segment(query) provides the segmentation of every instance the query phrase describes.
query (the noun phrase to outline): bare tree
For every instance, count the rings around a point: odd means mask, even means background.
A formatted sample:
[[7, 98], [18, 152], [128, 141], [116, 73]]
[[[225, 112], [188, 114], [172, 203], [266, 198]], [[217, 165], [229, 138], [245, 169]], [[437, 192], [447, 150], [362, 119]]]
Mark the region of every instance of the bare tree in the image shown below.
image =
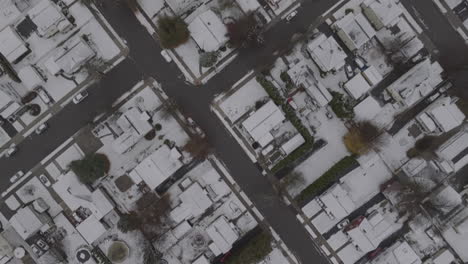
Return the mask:
[[211, 148], [207, 139], [206, 138], [199, 135], [194, 135], [196, 136], [191, 137], [184, 147], [182, 149], [188, 152], [196, 159], [202, 159], [206, 158], [209, 154], [211, 150]]

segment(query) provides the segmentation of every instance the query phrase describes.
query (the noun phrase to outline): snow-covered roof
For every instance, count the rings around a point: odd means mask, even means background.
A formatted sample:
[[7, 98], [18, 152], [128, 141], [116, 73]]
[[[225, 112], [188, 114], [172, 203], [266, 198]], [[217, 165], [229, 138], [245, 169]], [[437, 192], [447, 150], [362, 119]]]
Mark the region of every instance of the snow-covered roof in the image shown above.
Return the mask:
[[373, 87], [378, 84], [382, 79], [383, 81], [383, 77], [376, 68], [372, 65], [367, 68], [361, 73], [370, 85], [372, 87]]
[[[4, 91], [0, 90], [0, 110], [2, 110], [4, 108], [12, 101], [10, 96], [6, 93]], [[3, 112], [2, 115], [3, 117]]]
[[173, 209], [170, 213], [171, 218], [178, 223], [184, 220], [189, 219], [193, 217], [197, 217], [207, 210], [213, 203], [206, 193], [201, 187], [198, 182], [196, 182], [178, 196], [181, 202], [177, 207]]
[[18, 76], [26, 87], [31, 90], [33, 89], [44, 82], [43, 78], [41, 77], [36, 69], [29, 65], [22, 68], [18, 71]]
[[327, 105], [332, 99], [332, 95], [330, 93], [320, 81], [317, 81], [317, 82], [313, 84], [306, 87], [306, 91], [310, 97], [311, 96], [317, 103], [317, 104], [323, 107]]
[[417, 54], [420, 50], [424, 48], [424, 44], [419, 38], [415, 37], [416, 38], [413, 38], [401, 47], [400, 50], [401, 54], [403, 54], [406, 58], [410, 58]]
[[286, 142], [281, 146], [281, 150], [287, 155], [288, 155], [291, 153], [305, 142], [305, 140], [299, 132], [298, 134], [297, 134]]
[[248, 131], [251, 136], [255, 141], [259, 141], [270, 132], [273, 128], [282, 123], [285, 119], [285, 118], [279, 107], [271, 100], [268, 102], [246, 119], [242, 122], [242, 126]]
[[93, 215], [91, 215], [77, 226], [76, 228], [78, 231], [86, 241], [90, 244], [94, 242], [95, 241], [106, 232], [106, 230], [103, 224]]
[[8, 106], [4, 108], [0, 114], [3, 118], [7, 118], [21, 108], [21, 105], [16, 102], [14, 102], [8, 105]]
[[347, 82], [344, 85], [344, 87], [349, 94], [355, 99], [358, 99], [366, 93], [371, 89], [371, 87], [364, 77], [360, 74], [357, 74]]
[[120, 154], [124, 153], [133, 146], [147, 134], [152, 128], [146, 117], [146, 112], [140, 112], [136, 107], [132, 107], [124, 112], [116, 121], [117, 125], [124, 131], [118, 138], [116, 138], [112, 144], [113, 149]]
[[442, 81], [441, 74], [443, 70], [438, 62], [431, 63], [430, 59], [427, 59], [414, 66], [407, 72], [387, 87], [387, 90], [395, 100], [407, 107], [411, 106], [416, 103], [427, 95]]
[[61, 175], [53, 185], [54, 190], [72, 212], [81, 207], [88, 208], [97, 219], [101, 219], [115, 207], [103, 192], [101, 189], [97, 189], [92, 192], [85, 185], [80, 182], [75, 174], [70, 170], [67, 174]]
[[217, 219], [209, 226], [207, 227], [206, 231], [213, 242], [216, 246], [222, 253], [226, 253], [230, 251], [234, 242], [236, 242], [239, 237], [237, 233], [226, 220], [226, 217], [222, 216]]
[[447, 213], [457, 206], [461, 204], [462, 204], [462, 198], [460, 194], [452, 187], [447, 185], [442, 185], [433, 192], [430, 197], [430, 201], [435, 208], [445, 213]]
[[376, 99], [375, 100], [372, 96], [368, 96], [368, 97], [355, 106], [354, 109], [355, 116], [357, 120], [373, 120], [376, 115], [382, 110], [382, 108]]
[[0, 33], [0, 52], [9, 62], [13, 63], [26, 53], [30, 50], [26, 46], [23, 41], [14, 30], [10, 27], [5, 27]]
[[24, 207], [19, 209], [12, 217], [9, 221], [12, 226], [19, 235], [24, 239], [26, 239], [37, 232], [44, 224], [35, 213], [32, 208], [28, 206], [29, 207]]
[[71, 24], [57, 8], [50, 0], [42, 0], [29, 11], [28, 14], [30, 18], [34, 23], [37, 27], [37, 32], [39, 36], [47, 37], [52, 35], [59, 31], [58, 24], [61, 23], [68, 25], [72, 25]]
[[355, 14], [352, 12], [335, 22], [332, 26], [337, 30], [338, 35], [351, 51], [352, 50], [358, 49], [373, 37], [377, 34], [368, 21], [362, 13]]
[[12, 0], [0, 0], [0, 30], [14, 22], [21, 14], [21, 13], [13, 2]]
[[444, 143], [438, 150], [437, 153], [440, 158], [452, 164], [453, 164], [453, 169], [456, 171], [468, 164], [468, 133], [466, 130], [462, 130]]
[[209, 260], [203, 255], [202, 255], [193, 262], [191, 263], [194, 264], [210, 264]]
[[443, 249], [442, 251], [436, 254], [437, 255], [433, 257], [433, 264], [452, 264], [455, 259], [454, 255], [447, 249]]
[[462, 124], [465, 117], [463, 113], [458, 107], [454, 101], [449, 97], [445, 97], [438, 100], [431, 105], [423, 114], [425, 114], [444, 132], [448, 132], [454, 128]]
[[59, 52], [55, 56], [51, 57], [45, 61], [45, 65], [49, 72], [54, 75], [58, 73], [57, 69], [63, 70], [65, 73], [72, 74], [79, 70], [84, 64], [96, 55], [96, 53], [82, 38], [77, 38], [69, 44], [61, 47]]
[[183, 164], [178, 158], [173, 158], [171, 154], [171, 150], [168, 146], [164, 144], [158, 149], [146, 158], [141, 162], [129, 173], [131, 178], [138, 177], [142, 179], [146, 183], [150, 189], [154, 189], [174, 174], [177, 170], [183, 166]]
[[421, 264], [422, 262], [421, 260], [411, 247], [406, 241], [400, 242], [400, 241], [395, 243], [389, 248], [388, 248], [369, 263], [374, 264]]
[[242, 10], [242, 11], [246, 13], [251, 12], [253, 12], [257, 10], [260, 6], [259, 2], [256, 0], [236, 0], [239, 6]]
[[360, 5], [363, 7], [364, 13], [369, 20], [375, 26], [377, 30], [380, 29], [380, 26], [385, 26], [389, 24], [396, 19], [401, 15], [403, 11], [399, 5], [393, 0], [366, 0]]
[[336, 41], [333, 36], [327, 37], [323, 34], [314, 39], [310, 41], [307, 45], [307, 49], [309, 53], [312, 58], [322, 71], [327, 72], [333, 70], [337, 70], [345, 65], [345, 59], [347, 56], [346, 54]]
[[218, 16], [211, 10], [207, 10], [201, 14], [191, 22], [188, 26], [190, 32], [192, 37], [201, 49], [207, 52], [214, 51], [218, 50], [222, 45], [226, 43], [228, 39], [227, 35], [227, 31], [226, 27]]

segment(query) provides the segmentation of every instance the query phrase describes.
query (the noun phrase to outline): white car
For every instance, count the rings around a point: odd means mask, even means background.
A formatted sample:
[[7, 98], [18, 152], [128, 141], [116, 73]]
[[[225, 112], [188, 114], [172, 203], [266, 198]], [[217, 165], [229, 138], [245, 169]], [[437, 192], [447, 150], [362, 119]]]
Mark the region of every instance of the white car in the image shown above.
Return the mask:
[[18, 150], [19, 149], [15, 146], [11, 146], [6, 150], [5, 154], [5, 158], [6, 156], [7, 158], [13, 156]]
[[53, 102], [52, 101], [50, 97], [44, 90], [42, 87], [38, 87], [36, 90], [36, 92], [41, 99], [45, 104], [49, 104]]
[[84, 100], [88, 95], [88, 92], [85, 90], [82, 91], [74, 96], [73, 101], [73, 103], [77, 104]]
[[347, 219], [344, 219], [344, 220], [337, 224], [338, 229], [342, 229], [350, 223], [351, 222]]
[[19, 171], [10, 178], [10, 182], [13, 183], [15, 182], [23, 176], [24, 176], [24, 172], [20, 170], [21, 171]]
[[162, 56], [168, 63], [172, 61], [172, 59], [168, 52], [166, 50], [162, 50], [160, 54], [162, 55]]
[[46, 123], [44, 123], [40, 125], [36, 128], [35, 133], [38, 135], [42, 134], [48, 127], [48, 124]]
[[45, 175], [41, 174], [39, 177], [39, 179], [46, 187], [50, 187], [51, 186], [51, 182], [49, 180]]
[[294, 11], [287, 15], [286, 17], [286, 21], [288, 22], [290, 21], [297, 15], [298, 11], [296, 10], [294, 10]]

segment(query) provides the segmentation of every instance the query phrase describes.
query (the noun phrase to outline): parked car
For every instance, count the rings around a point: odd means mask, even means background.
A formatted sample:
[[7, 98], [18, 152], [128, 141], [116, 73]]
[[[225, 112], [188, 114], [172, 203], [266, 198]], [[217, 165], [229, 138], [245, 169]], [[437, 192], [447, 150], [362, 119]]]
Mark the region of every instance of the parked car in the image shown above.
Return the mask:
[[53, 102], [52, 101], [49, 95], [47, 94], [42, 86], [39, 86], [36, 90], [36, 92], [41, 99], [45, 104], [49, 104]]
[[77, 104], [84, 100], [88, 95], [88, 92], [85, 90], [82, 91], [75, 95], [73, 99], [73, 103]]
[[168, 63], [172, 61], [172, 59], [168, 52], [166, 50], [162, 50], [160, 54], [162, 55], [162, 56]]
[[39, 249], [39, 247], [35, 245], [31, 245], [31, 248], [34, 254], [38, 256], [41, 256], [43, 253], [43, 251]]
[[351, 65], [347, 64], [345, 66], [345, 72], [348, 79], [351, 79], [354, 75], [354, 71]]
[[45, 175], [41, 174], [39, 177], [39, 179], [46, 187], [50, 187], [51, 186], [51, 182], [49, 180]]
[[366, 63], [364, 59], [358, 56], [356, 56], [354, 60], [357, 66], [362, 70], [363, 70], [367, 67]]
[[45, 241], [41, 239], [39, 239], [36, 241], [36, 245], [38, 245], [42, 250], [46, 251], [50, 248], [49, 247]]
[[48, 127], [48, 124], [47, 123], [43, 123], [37, 127], [35, 131], [36, 134], [39, 135], [43, 133]]
[[5, 158], [6, 156], [7, 158], [13, 156], [18, 150], [19, 149], [15, 146], [11, 146], [6, 150], [5, 154]]
[[19, 171], [10, 178], [10, 182], [13, 183], [20, 179], [23, 175], [24, 177], [24, 172], [21, 170]]
[[350, 223], [351, 222], [347, 219], [345, 219], [343, 220], [337, 224], [338, 229], [342, 229]]
[[429, 103], [434, 101], [442, 95], [438, 92], [435, 93], [426, 99]]
[[294, 10], [294, 11], [287, 15], [286, 17], [286, 21], [288, 22], [290, 21], [297, 15], [298, 11], [296, 10]]

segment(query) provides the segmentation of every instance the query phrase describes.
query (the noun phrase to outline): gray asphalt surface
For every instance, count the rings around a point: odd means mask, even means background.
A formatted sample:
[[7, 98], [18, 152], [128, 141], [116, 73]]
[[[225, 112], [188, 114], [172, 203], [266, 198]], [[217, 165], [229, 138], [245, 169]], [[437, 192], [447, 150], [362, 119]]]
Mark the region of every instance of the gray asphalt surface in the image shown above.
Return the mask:
[[0, 160], [0, 167], [5, 175], [0, 181], [3, 191], [8, 185], [8, 177], [20, 169], [27, 171], [82, 127], [92, 121], [95, 116], [109, 109], [113, 101], [140, 80], [151, 76], [157, 80], [168, 95], [176, 100], [182, 111], [193, 118], [205, 132], [216, 153], [227, 166], [233, 176], [267, 220], [280, 235], [292, 252], [304, 263], [329, 263], [320, 253], [304, 228], [296, 219], [295, 215], [277, 196], [269, 181], [249, 159], [238, 144], [229, 134], [209, 108], [214, 95], [223, 90], [228, 89], [251, 69], [264, 65], [275, 60], [273, 52], [287, 47], [293, 34], [297, 32], [305, 32], [305, 25], [309, 25], [337, 1], [328, 1], [307, 0], [294, 20], [288, 24], [280, 22], [265, 34], [265, 46], [258, 49], [242, 50], [240, 56], [206, 85], [198, 87], [187, 85], [181, 78], [181, 73], [174, 64], [167, 64], [160, 55], [161, 48], [138, 22], [128, 8], [105, 1], [102, 9], [103, 13], [120, 36], [126, 40], [130, 50], [129, 57], [106, 75], [102, 81], [89, 89], [90, 96], [78, 105], [70, 104], [49, 121], [50, 128], [45, 134], [27, 139], [20, 144], [20, 151], [12, 158]]

